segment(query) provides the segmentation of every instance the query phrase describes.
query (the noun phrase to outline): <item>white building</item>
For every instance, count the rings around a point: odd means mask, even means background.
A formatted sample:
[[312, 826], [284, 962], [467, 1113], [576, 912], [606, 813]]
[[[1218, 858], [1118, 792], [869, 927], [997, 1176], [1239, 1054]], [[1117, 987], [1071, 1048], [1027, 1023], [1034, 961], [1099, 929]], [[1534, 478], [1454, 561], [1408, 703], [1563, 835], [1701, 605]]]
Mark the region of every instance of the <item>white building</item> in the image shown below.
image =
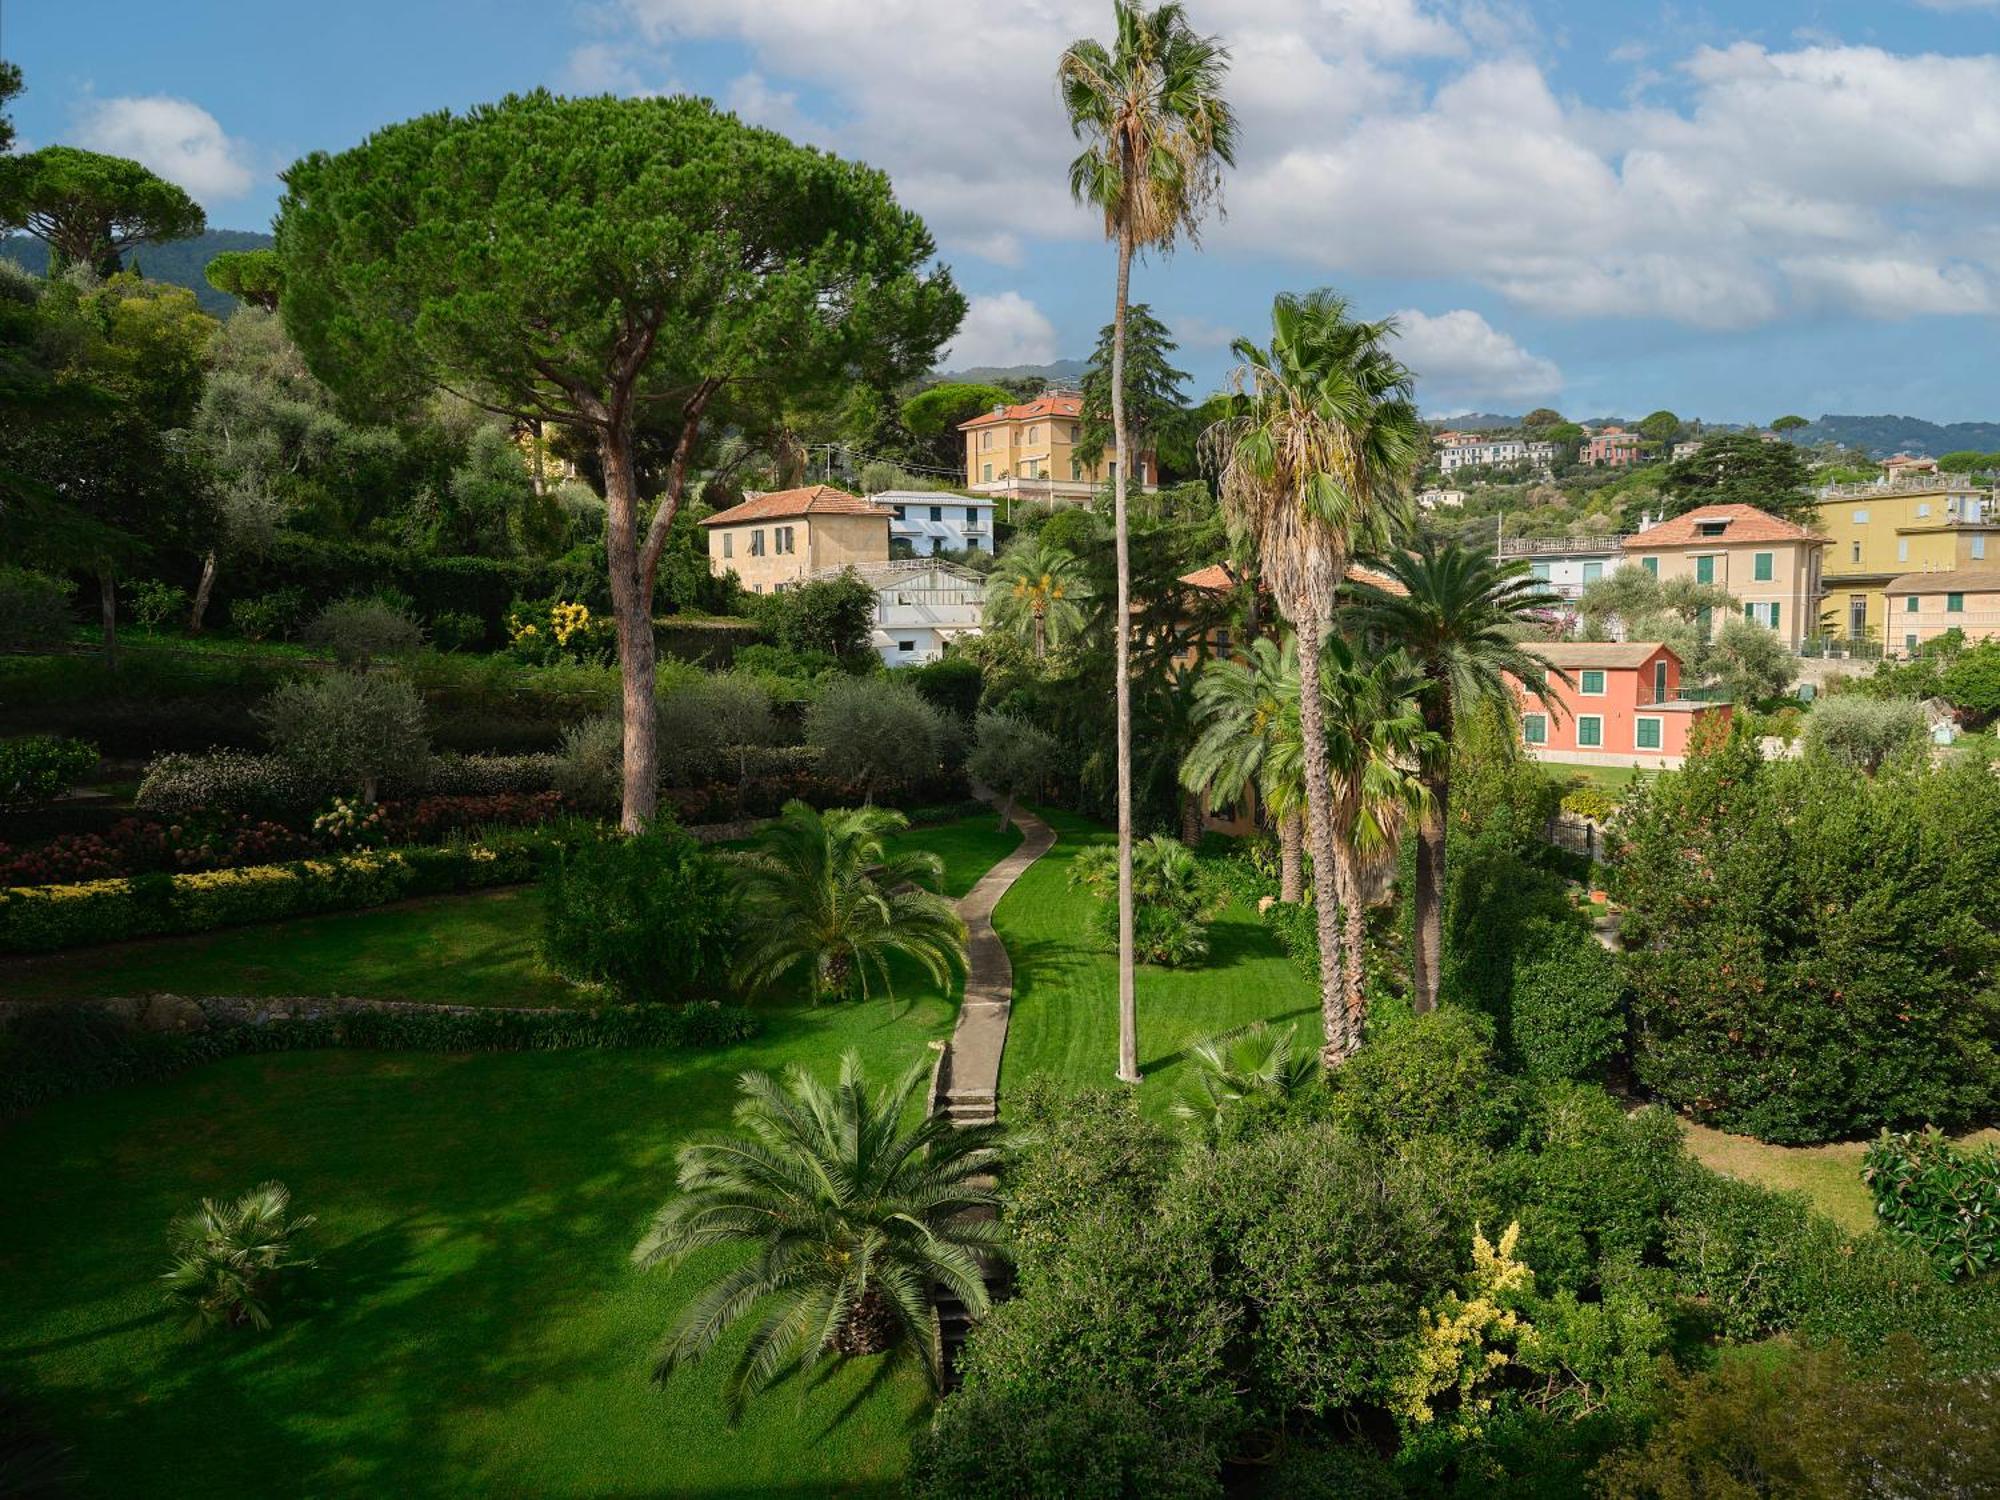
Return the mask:
[[1428, 511], [1463, 508], [1468, 492], [1451, 488], [1431, 488], [1421, 491], [1415, 498], [1421, 510]]
[[1545, 469], [1551, 466], [1558, 450], [1553, 442], [1533, 442], [1520, 439], [1488, 439], [1462, 434], [1446, 434], [1447, 441], [1441, 441], [1437, 449], [1440, 471], [1446, 475], [1468, 467], [1510, 467], [1529, 464]]
[[1674, 443], [1670, 453], [1670, 460], [1676, 462], [1691, 458], [1700, 451], [1704, 443], [1703, 439], [1691, 439]]
[[869, 641], [889, 667], [917, 665], [936, 660], [952, 640], [981, 633], [986, 581], [978, 572], [943, 559], [914, 558], [829, 571], [816, 576], [836, 576], [851, 570], [874, 590], [877, 604]]
[[1528, 560], [1533, 578], [1567, 602], [1578, 599], [1586, 586], [1616, 570], [1623, 558], [1623, 534], [1588, 537], [1509, 537], [1502, 539], [1498, 555], [1502, 561]]
[[884, 491], [870, 498], [873, 503], [891, 511], [890, 542], [906, 541], [918, 558], [941, 552], [980, 550], [991, 555], [995, 551], [994, 534], [995, 501], [991, 498], [953, 493], [918, 491]]

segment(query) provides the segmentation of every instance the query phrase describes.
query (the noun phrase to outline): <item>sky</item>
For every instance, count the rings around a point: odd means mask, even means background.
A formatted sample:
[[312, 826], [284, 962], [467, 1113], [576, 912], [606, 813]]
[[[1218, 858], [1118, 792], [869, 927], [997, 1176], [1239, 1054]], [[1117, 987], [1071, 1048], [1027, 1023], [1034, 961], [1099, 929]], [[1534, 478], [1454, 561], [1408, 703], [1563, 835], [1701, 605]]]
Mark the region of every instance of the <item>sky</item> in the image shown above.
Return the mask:
[[[1273, 294], [1331, 284], [1369, 316], [1395, 315], [1425, 411], [1438, 415], [1553, 405], [1574, 416], [1641, 415], [1659, 407], [1716, 422], [1885, 411], [1947, 421], [2000, 420], [2000, 0], [1783, 0], [1664, 4], [1598, 0], [1186, 0], [1194, 24], [1227, 43], [1242, 140], [1218, 218], [1194, 246], [1136, 267], [1133, 291], [1173, 328], [1196, 395], [1227, 381], [1232, 337], [1264, 335]], [[1051, 83], [1057, 56], [1073, 38], [1110, 35], [1110, 0], [345, 0], [340, 4], [0, 0], [0, 53], [24, 67], [28, 89], [14, 109], [24, 149], [60, 141], [136, 157], [196, 195], [216, 228], [267, 228], [286, 165], [309, 150], [342, 150], [389, 122], [541, 86], [565, 92], [700, 92], [751, 121], [887, 170], [902, 202], [923, 214], [970, 305], [947, 367], [1084, 357], [1110, 312], [1114, 263], [1097, 218], [1069, 202], [1065, 166], [1075, 150]]]

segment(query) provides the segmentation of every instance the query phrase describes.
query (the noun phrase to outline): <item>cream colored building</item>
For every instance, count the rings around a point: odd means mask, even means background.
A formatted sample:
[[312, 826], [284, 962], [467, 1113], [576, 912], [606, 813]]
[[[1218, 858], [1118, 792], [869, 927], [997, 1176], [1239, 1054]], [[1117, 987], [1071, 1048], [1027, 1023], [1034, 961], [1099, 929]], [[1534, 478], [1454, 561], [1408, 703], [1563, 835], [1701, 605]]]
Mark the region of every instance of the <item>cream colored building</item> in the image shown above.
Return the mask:
[[1744, 504], [1702, 506], [1623, 539], [1623, 560], [1643, 567], [1664, 582], [1683, 576], [1724, 589], [1739, 601], [1746, 617], [1773, 630], [1794, 650], [1817, 633], [1822, 589], [1821, 557], [1826, 545], [1824, 539], [1797, 524]]
[[[1074, 503], [1088, 502], [1102, 483], [1109, 482], [1115, 473], [1115, 450], [1108, 445], [1099, 452], [1086, 452], [1082, 442], [1082, 397], [1078, 392], [1051, 390], [1027, 403], [997, 408], [958, 426], [966, 441], [966, 487], [975, 493], [1009, 498]], [[1135, 464], [1134, 474], [1144, 489], [1156, 488], [1157, 472], [1150, 455], [1142, 455]]]
[[758, 495], [698, 523], [707, 531], [710, 570], [718, 576], [733, 570], [751, 593], [770, 593], [815, 574], [837, 571], [851, 565], [882, 564], [888, 562], [891, 510], [830, 486], [818, 485]]
[[1902, 635], [1886, 604], [1887, 584], [1908, 573], [2000, 568], [2000, 525], [1995, 525], [1991, 495], [1965, 476], [1940, 474], [1921, 467], [1934, 461], [1921, 460], [1913, 473], [1900, 472], [1873, 483], [1828, 486], [1818, 496], [1818, 529], [1828, 540], [1824, 568], [1829, 635], [1846, 640], [1878, 642], [1891, 651], [1899, 648]]
[[1893, 652], [1913, 656], [1922, 646], [1956, 628], [1971, 642], [2000, 635], [2000, 566], [1987, 569], [1956, 569], [1909, 573], [1892, 579], [1885, 586], [1888, 626], [1885, 646]]

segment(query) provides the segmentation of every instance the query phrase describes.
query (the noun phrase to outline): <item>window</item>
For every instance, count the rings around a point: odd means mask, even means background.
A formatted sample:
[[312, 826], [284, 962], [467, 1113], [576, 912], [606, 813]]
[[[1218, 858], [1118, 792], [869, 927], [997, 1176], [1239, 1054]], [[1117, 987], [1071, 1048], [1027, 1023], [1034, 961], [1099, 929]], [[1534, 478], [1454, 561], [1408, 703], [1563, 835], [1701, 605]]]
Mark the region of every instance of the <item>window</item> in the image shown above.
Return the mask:
[[1869, 520], [1869, 511], [1865, 509], [1857, 509], [1852, 512], [1852, 523], [1858, 525], [1867, 524]]
[[1920, 502], [1916, 508], [1916, 516], [1919, 518], [1925, 518], [1929, 517], [1931, 510], [1930, 504], [1926, 502]]
[[1946, 595], [1946, 612], [1951, 613], [1962, 613], [1964, 608], [1964, 597], [1962, 593], [1953, 592]]
[[1852, 544], [1852, 554], [1851, 561], [1857, 564], [1862, 561], [1862, 547], [1861, 542], [1857, 541]]
[[1774, 575], [1774, 554], [1766, 552], [1755, 553], [1753, 560], [1753, 580], [1759, 582], [1773, 581]]
[[1601, 747], [1603, 722], [1600, 715], [1584, 715], [1577, 718], [1577, 745], [1584, 748]]
[[721, 536], [721, 549], [720, 556], [724, 559], [729, 559], [733, 557], [733, 533], [725, 532]]
[[1027, 435], [1027, 442], [1034, 445], [1039, 439], [1039, 428], [1031, 426], [1028, 430]]
[[1668, 663], [1664, 660], [1656, 660], [1653, 669], [1653, 695], [1656, 702], [1666, 701], [1668, 694]]
[[1547, 562], [1532, 562], [1531, 567], [1531, 577], [1537, 581], [1548, 582], [1551, 578], [1551, 565]]
[[1070, 463], [1071, 477], [1072, 482], [1081, 481], [1083, 477], [1083, 468], [1082, 461], [1078, 458], [1073, 456]]
[[1727, 526], [1727, 521], [1704, 521], [1697, 523], [1698, 534], [1707, 537], [1718, 537], [1723, 535]]
[[1582, 568], [1582, 581], [1586, 584], [1598, 581], [1603, 577], [1603, 564], [1599, 562], [1586, 562]]
[[777, 535], [778, 543], [777, 551], [782, 554], [795, 554], [796, 550], [795, 528], [789, 526], [778, 529]]
[[907, 506], [899, 504], [893, 507], [894, 517], [896, 521], [905, 521], [907, 518]]
[[1919, 609], [1919, 601], [1918, 596], [1914, 595], [1906, 596], [1905, 609], [1905, 613], [1916, 613]]
[[1522, 722], [1524, 742], [1529, 745], [1543, 745], [1547, 743], [1547, 718], [1543, 713], [1524, 714]]
[[1698, 583], [1707, 585], [1715, 583], [1715, 558], [1712, 554], [1695, 557], [1695, 576]]
[[973, 506], [968, 506], [963, 509], [966, 523], [976, 525], [979, 519], [978, 508]]
[[1585, 670], [1580, 673], [1579, 693], [1588, 696], [1604, 696], [1606, 689], [1605, 673], [1601, 670]]
[[1970, 556], [1976, 560], [1983, 560], [1986, 555], [1986, 537], [1984, 533], [1972, 535], [1970, 542]]
[[761, 529], [750, 532], [750, 542], [749, 555], [753, 557], [760, 557], [765, 555], [764, 534]]
[[1909, 542], [1907, 538], [1900, 538], [1897, 544], [1897, 561], [1906, 562], [1909, 558]]
[[1659, 561], [1657, 557], [1647, 557], [1641, 560], [1641, 565], [1648, 573], [1657, 578], [1659, 570]]
[[1752, 602], [1745, 605], [1744, 610], [1745, 618], [1755, 623], [1762, 624], [1775, 631], [1778, 627], [1780, 606], [1777, 602], [1765, 603]]
[[916, 650], [916, 642], [912, 639], [904, 639], [896, 641], [896, 649], [900, 652], [908, 653]]
[[982, 450], [990, 450], [993, 445], [993, 433], [990, 429], [981, 433], [981, 439], [980, 446]]
[[931, 506], [931, 514], [930, 519], [935, 522], [941, 522], [943, 519], [943, 506]]
[[993, 465], [989, 463], [983, 466], [983, 481], [991, 481], [993, 477]]
[[1216, 654], [1221, 660], [1230, 660], [1232, 653], [1232, 647], [1230, 631], [1225, 627], [1221, 627], [1215, 632], [1214, 643]]
[[1916, 653], [1918, 649], [1918, 636], [1914, 633], [1910, 633], [1905, 635], [1905, 641], [1906, 651], [1912, 654]]
[[1069, 427], [1069, 443], [1074, 444], [1080, 441], [1080, 424], [1071, 424]]
[[1651, 716], [1640, 716], [1635, 719], [1635, 749], [1657, 751], [1662, 748], [1662, 728], [1663, 722], [1660, 718]]

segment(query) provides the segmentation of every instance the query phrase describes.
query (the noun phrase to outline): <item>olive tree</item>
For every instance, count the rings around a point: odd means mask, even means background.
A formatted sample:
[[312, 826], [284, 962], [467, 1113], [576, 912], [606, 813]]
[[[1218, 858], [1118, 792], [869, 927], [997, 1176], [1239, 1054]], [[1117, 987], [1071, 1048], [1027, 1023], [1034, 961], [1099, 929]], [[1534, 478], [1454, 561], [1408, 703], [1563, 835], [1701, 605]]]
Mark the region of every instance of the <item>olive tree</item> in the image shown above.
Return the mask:
[[[454, 115], [444, 111], [388, 127], [344, 153], [308, 155], [290, 168], [275, 232], [283, 279], [282, 317], [317, 374], [351, 403], [394, 404], [443, 388], [512, 419], [566, 426], [595, 448], [603, 476], [607, 558], [622, 681], [623, 826], [636, 831], [656, 808], [654, 582], [702, 440], [732, 398], [759, 405], [818, 397], [859, 374], [893, 381], [926, 369], [965, 307], [920, 219], [897, 205], [884, 174], [755, 129], [698, 98], [564, 99], [540, 90]], [[664, 418], [675, 434], [653, 495], [643, 495], [634, 434]]]

